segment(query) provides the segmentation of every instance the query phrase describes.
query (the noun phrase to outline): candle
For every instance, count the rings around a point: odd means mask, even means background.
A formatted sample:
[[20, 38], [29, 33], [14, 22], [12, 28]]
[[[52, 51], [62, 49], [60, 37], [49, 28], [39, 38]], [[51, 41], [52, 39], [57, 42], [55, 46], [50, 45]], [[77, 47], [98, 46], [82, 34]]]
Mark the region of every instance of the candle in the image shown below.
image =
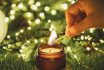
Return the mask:
[[52, 47], [54, 48], [48, 48], [41, 50], [42, 52], [51, 54], [52, 53], [56, 53], [62, 51], [60, 49], [56, 48]]
[[38, 68], [38, 69], [43, 70], [60, 70], [64, 68], [65, 68], [66, 64], [64, 50], [65, 49], [58, 44], [50, 45], [43, 44], [45, 45], [43, 45], [39, 46], [38, 50], [38, 54], [36, 58], [36, 64]]

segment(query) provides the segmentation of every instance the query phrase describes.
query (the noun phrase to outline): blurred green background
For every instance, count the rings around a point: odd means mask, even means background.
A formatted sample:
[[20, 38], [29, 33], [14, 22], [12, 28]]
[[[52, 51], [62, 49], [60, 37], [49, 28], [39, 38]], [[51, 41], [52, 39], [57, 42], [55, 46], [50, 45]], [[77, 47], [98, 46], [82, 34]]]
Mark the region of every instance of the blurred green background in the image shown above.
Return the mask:
[[[54, 30], [56, 31], [59, 38], [65, 34], [65, 28], [66, 24], [65, 17], [65, 10], [72, 4], [76, 2], [75, 0], [0, 0], [0, 11], [1, 9], [4, 13], [6, 17], [5, 20], [8, 24], [8, 32], [6, 37], [0, 45], [0, 70], [34, 70], [35, 68], [35, 58], [37, 54], [37, 49], [38, 45], [43, 44], [48, 42], [49, 37], [52, 30]], [[64, 46], [65, 48], [66, 58], [67, 66], [70, 66], [72, 70], [104, 70], [104, 29], [91, 29], [84, 32], [83, 32], [79, 35], [70, 39], [70, 38], [63, 37], [60, 41]], [[66, 70], [70, 70], [69, 68]]]

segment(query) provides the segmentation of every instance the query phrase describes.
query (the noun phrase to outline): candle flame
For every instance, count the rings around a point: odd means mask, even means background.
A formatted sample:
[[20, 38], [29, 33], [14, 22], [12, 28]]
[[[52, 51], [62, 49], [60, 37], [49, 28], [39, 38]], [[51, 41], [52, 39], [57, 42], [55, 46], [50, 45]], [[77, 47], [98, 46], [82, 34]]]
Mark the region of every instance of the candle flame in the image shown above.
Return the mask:
[[49, 45], [53, 45], [54, 44], [56, 39], [57, 39], [57, 34], [55, 30], [52, 30], [48, 43]]

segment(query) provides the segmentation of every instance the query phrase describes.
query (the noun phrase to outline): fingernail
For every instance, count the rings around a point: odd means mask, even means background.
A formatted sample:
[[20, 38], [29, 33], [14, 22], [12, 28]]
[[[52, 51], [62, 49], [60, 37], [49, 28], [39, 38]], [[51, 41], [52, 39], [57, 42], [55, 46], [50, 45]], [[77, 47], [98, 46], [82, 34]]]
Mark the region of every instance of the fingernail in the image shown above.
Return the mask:
[[67, 31], [66, 29], [65, 36], [70, 37], [72, 37], [72, 35], [69, 29]]
[[72, 35], [74, 32], [74, 31], [73, 27], [70, 27], [69, 30]]
[[74, 36], [78, 33], [77, 28], [76, 26], [71, 26], [69, 29], [71, 35]]

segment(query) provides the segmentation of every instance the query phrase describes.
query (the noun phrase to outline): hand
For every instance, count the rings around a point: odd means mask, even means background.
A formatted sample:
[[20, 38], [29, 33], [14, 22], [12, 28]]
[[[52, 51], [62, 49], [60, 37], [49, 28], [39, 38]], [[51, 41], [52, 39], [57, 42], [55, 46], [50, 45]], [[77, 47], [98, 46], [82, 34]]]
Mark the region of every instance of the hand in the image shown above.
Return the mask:
[[66, 26], [66, 36], [68, 36], [72, 37], [76, 35], [77, 35], [83, 31], [84, 31], [91, 28], [104, 28], [104, 0], [78, 0], [77, 2], [69, 7], [65, 14], [66, 18], [67, 25]]

